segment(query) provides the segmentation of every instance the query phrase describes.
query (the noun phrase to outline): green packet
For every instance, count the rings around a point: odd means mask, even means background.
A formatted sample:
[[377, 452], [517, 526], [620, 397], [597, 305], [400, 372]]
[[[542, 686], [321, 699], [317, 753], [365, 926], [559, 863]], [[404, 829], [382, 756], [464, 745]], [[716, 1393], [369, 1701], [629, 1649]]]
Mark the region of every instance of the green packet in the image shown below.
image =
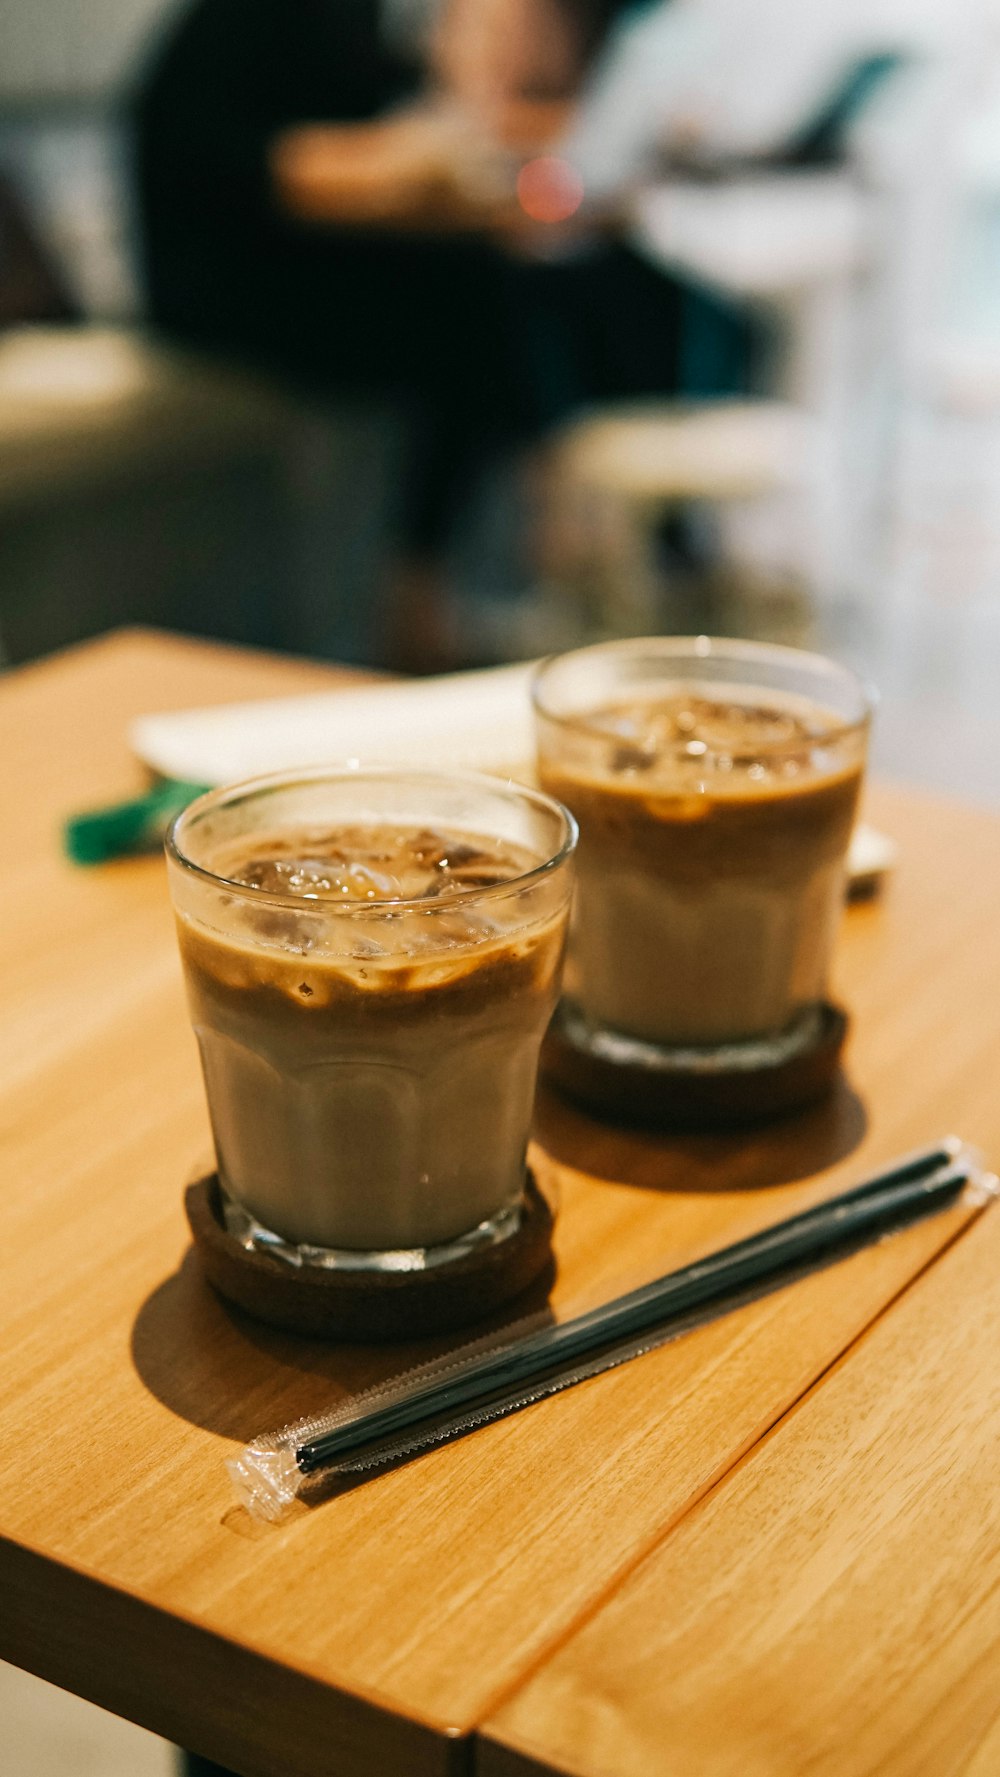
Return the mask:
[[206, 792], [206, 786], [166, 778], [158, 782], [143, 796], [120, 803], [84, 812], [66, 820], [63, 830], [64, 847], [70, 859], [80, 865], [96, 865], [119, 857], [159, 849], [172, 819], [196, 797]]

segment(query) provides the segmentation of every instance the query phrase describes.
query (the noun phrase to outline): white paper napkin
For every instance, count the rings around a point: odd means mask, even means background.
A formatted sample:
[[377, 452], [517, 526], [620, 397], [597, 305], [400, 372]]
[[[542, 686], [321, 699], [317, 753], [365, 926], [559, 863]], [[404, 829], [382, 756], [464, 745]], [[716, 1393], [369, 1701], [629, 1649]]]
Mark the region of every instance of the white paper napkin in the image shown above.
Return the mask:
[[362, 763], [497, 770], [530, 763], [534, 752], [529, 686], [534, 665], [528, 664], [383, 685], [141, 717], [133, 724], [129, 738], [136, 754], [159, 774], [210, 787], [278, 769], [358, 760]]

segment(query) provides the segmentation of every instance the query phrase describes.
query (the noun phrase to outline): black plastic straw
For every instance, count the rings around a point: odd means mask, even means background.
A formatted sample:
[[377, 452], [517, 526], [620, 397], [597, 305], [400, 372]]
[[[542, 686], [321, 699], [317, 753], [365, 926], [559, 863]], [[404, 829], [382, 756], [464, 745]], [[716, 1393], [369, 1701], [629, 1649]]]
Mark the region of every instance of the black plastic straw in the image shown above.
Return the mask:
[[402, 1398], [311, 1437], [294, 1451], [300, 1472], [310, 1474], [344, 1456], [462, 1408], [470, 1410], [487, 1405], [498, 1393], [569, 1368], [593, 1353], [654, 1329], [659, 1332], [710, 1304], [721, 1306], [755, 1286], [765, 1286], [857, 1247], [891, 1229], [941, 1209], [956, 1198], [969, 1179], [972, 1165], [959, 1157], [962, 1143], [952, 1138], [908, 1157], [850, 1190], [619, 1297], [583, 1315], [532, 1334], [505, 1347], [457, 1363], [445, 1376], [418, 1384]]

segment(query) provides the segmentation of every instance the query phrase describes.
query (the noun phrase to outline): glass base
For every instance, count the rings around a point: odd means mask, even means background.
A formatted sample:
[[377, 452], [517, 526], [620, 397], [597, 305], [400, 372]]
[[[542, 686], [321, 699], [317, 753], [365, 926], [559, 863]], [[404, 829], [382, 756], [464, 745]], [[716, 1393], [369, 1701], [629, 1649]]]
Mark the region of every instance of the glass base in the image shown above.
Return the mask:
[[667, 1047], [648, 1042], [594, 1022], [571, 1000], [561, 1001], [542, 1047], [543, 1077], [589, 1111], [619, 1121], [666, 1129], [714, 1131], [745, 1126], [807, 1107], [832, 1089], [847, 1028], [846, 1014], [828, 1002], [806, 1007], [780, 1033], [716, 1045]]
[[219, 1185], [226, 1231], [248, 1251], [255, 1251], [280, 1260], [295, 1269], [312, 1268], [333, 1271], [414, 1273], [427, 1271], [455, 1261], [484, 1248], [498, 1245], [516, 1233], [521, 1225], [525, 1204], [524, 1194], [517, 1201], [458, 1237], [435, 1246], [400, 1249], [343, 1249], [291, 1242], [260, 1224]]
[[806, 1005], [780, 1031], [710, 1044], [663, 1044], [636, 1037], [591, 1019], [576, 1002], [565, 1000], [560, 1008], [564, 1036], [580, 1049], [613, 1066], [686, 1075], [699, 1074], [719, 1075], [735, 1069], [755, 1073], [784, 1065], [814, 1048], [821, 1033], [824, 1011], [822, 1003]]

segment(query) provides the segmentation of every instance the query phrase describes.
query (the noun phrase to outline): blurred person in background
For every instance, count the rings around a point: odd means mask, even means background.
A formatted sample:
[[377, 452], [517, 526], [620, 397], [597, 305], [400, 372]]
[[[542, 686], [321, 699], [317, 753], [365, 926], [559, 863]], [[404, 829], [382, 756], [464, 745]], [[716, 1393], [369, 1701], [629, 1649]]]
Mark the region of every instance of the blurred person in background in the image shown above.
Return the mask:
[[[489, 467], [587, 405], [641, 395], [728, 395], [749, 390], [768, 341], [763, 321], [645, 261], [621, 224], [631, 189], [645, 177], [835, 160], [848, 122], [889, 68], [942, 25], [937, 0], [849, 0], [816, 16], [781, 0], [300, 0], [193, 0], [167, 35], [145, 75], [136, 108], [147, 289], [152, 319], [172, 333], [298, 380], [312, 393], [387, 398], [402, 406], [412, 423], [383, 658], [401, 666], [448, 652], [444, 564], [470, 498]], [[553, 144], [572, 188], [562, 214], [579, 205], [578, 217], [560, 223], [561, 190], [521, 188], [533, 226], [513, 198], [515, 184]]]
[[581, 397], [578, 387], [562, 387], [546, 340], [550, 302], [546, 265], [509, 249], [511, 169], [561, 123], [621, 0], [317, 0], [195, 0], [167, 30], [140, 82], [134, 113], [143, 263], [150, 319], [169, 334], [295, 380], [312, 394], [387, 399], [401, 405], [410, 420], [409, 459], [401, 494], [399, 554], [391, 575], [382, 658], [397, 665], [442, 665], [448, 656], [442, 565], [469, 498], [486, 469], [520, 442], [535, 437]]

